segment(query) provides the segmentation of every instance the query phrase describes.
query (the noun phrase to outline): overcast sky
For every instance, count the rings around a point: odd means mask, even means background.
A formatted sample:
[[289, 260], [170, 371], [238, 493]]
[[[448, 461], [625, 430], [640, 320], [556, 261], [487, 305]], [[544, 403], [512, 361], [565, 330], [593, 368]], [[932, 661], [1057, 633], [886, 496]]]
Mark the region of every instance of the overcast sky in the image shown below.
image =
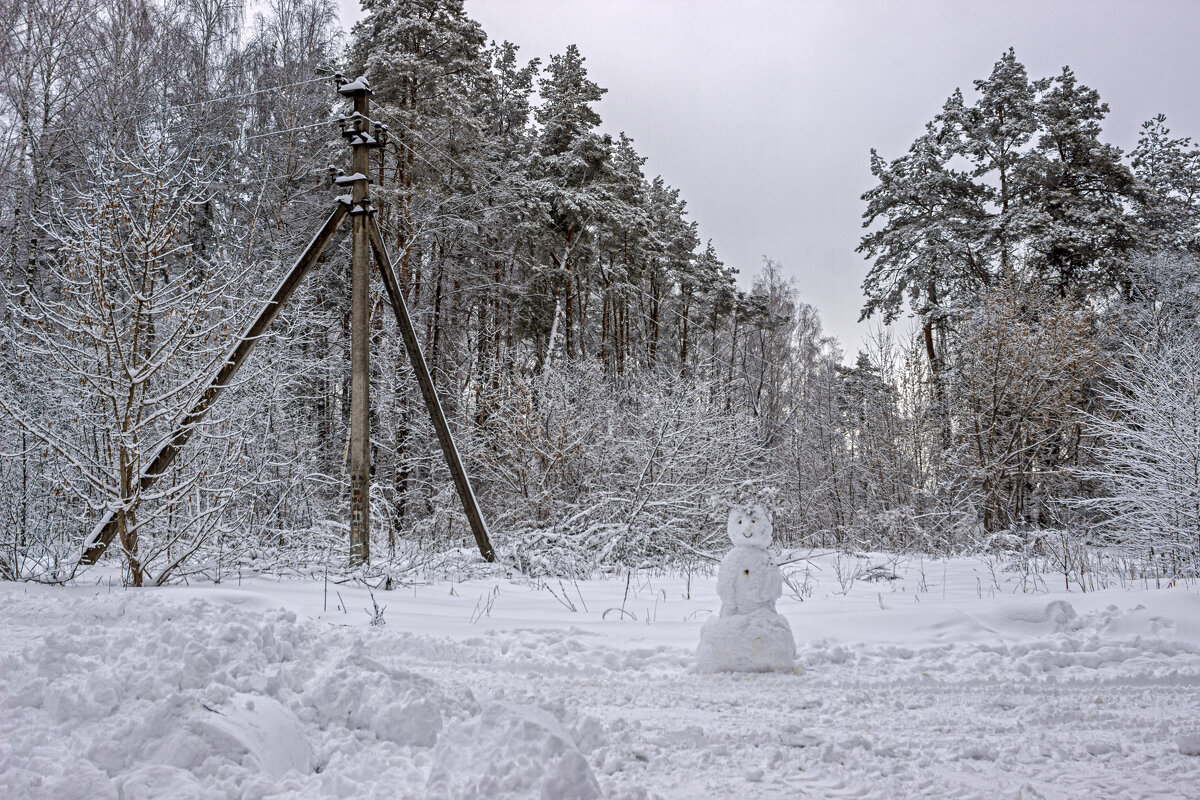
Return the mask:
[[[1034, 78], [1055, 74], [1067, 64], [1111, 106], [1104, 137], [1127, 151], [1135, 144], [1141, 122], [1163, 111], [1174, 134], [1200, 139], [1200, 0], [1029, 0], [958, 1], [754, 0], [467, 0], [467, 9], [492, 39], [514, 41], [524, 57], [547, 58], [575, 42], [585, 57], [591, 77], [609, 91], [598, 107], [606, 132], [627, 131], [647, 160], [645, 170], [680, 188], [703, 239], [711, 238], [725, 262], [739, 268], [747, 285], [766, 254], [797, 279], [802, 298], [819, 307], [827, 330], [839, 338], [851, 360], [869, 326], [857, 322], [867, 263], [854, 250], [861, 235], [862, 192], [872, 185], [867, 161], [872, 146], [888, 159], [901, 155], [954, 89], [985, 77], [1009, 45]], [[359, 15], [355, 0], [342, 0], [347, 25]]]

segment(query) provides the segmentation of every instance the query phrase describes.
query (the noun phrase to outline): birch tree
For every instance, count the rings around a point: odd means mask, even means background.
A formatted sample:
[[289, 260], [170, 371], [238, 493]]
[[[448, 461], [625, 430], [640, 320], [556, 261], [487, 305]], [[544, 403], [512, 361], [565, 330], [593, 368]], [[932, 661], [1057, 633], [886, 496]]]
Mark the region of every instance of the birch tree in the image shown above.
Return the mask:
[[1177, 573], [1185, 567], [1194, 575], [1200, 563], [1200, 338], [1194, 328], [1162, 344], [1130, 348], [1127, 362], [1115, 372], [1115, 382], [1102, 394], [1110, 414], [1090, 417], [1091, 426], [1102, 442], [1097, 451], [1097, 465], [1082, 472], [1085, 478], [1098, 482], [1104, 489], [1102, 496], [1084, 500], [1081, 505], [1103, 514], [1102, 528], [1111, 540], [1142, 555], [1167, 554], [1166, 562]]
[[6, 332], [7, 345], [21, 364], [20, 384], [0, 392], [0, 408], [43, 452], [39, 478], [68, 500], [80, 531], [105, 510], [116, 510], [119, 547], [131, 585], [164, 581], [202, 544], [237, 482], [246, 478], [235, 471], [242, 443], [220, 417], [208, 422], [182, 458], [150, 489], [145, 467], [215, 371], [239, 314], [228, 305], [236, 296], [236, 276], [198, 263], [189, 237], [194, 207], [206, 201], [204, 172], [192, 153], [174, 148], [166, 140], [143, 135], [133, 155], [113, 149], [93, 157], [86, 187], [73, 202], [63, 199], [47, 234], [53, 243], [52, 272], [39, 291], [29, 287], [6, 298], [12, 325]]

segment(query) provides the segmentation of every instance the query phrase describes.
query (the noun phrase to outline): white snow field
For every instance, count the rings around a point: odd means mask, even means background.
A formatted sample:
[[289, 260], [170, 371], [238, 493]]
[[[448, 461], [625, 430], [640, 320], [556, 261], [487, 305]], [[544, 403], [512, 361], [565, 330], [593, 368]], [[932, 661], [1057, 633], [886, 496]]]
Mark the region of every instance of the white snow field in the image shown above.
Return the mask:
[[714, 576], [634, 576], [578, 583], [499, 578], [435, 582], [376, 592], [386, 625], [369, 625], [371, 601], [364, 587], [258, 577], [235, 585], [126, 590], [108, 585], [56, 587], [0, 583], [0, 798], [117, 798], [596, 798], [1200, 798], [1200, 594], [1194, 586], [1021, 593], [1022, 579], [976, 560], [895, 562], [896, 580], [866, 578], [892, 571], [882, 560], [836, 562], [830, 557], [813, 562], [802, 602], [794, 579], [777, 606], [796, 634], [799, 668], [791, 674], [700, 674], [690, 671], [701, 625], [719, 606]]

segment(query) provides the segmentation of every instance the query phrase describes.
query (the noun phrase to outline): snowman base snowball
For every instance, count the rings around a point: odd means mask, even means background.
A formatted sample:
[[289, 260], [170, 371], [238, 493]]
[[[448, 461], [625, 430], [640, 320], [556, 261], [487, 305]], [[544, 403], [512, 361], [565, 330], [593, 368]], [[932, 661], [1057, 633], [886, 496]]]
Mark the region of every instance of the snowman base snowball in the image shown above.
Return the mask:
[[702, 629], [696, 655], [696, 669], [700, 672], [790, 672], [794, 669], [795, 643], [788, 621], [775, 612], [764, 608], [748, 614], [722, 617], [715, 616], [708, 619]]

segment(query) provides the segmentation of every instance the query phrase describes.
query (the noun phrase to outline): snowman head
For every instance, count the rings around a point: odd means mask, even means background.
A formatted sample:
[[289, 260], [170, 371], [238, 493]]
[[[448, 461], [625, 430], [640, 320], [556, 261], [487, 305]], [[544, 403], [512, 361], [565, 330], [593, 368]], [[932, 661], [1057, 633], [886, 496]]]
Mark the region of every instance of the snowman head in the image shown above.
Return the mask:
[[770, 516], [765, 507], [757, 502], [732, 506], [729, 513], [727, 530], [730, 540], [734, 546], [746, 546], [765, 549], [772, 544], [772, 525]]

